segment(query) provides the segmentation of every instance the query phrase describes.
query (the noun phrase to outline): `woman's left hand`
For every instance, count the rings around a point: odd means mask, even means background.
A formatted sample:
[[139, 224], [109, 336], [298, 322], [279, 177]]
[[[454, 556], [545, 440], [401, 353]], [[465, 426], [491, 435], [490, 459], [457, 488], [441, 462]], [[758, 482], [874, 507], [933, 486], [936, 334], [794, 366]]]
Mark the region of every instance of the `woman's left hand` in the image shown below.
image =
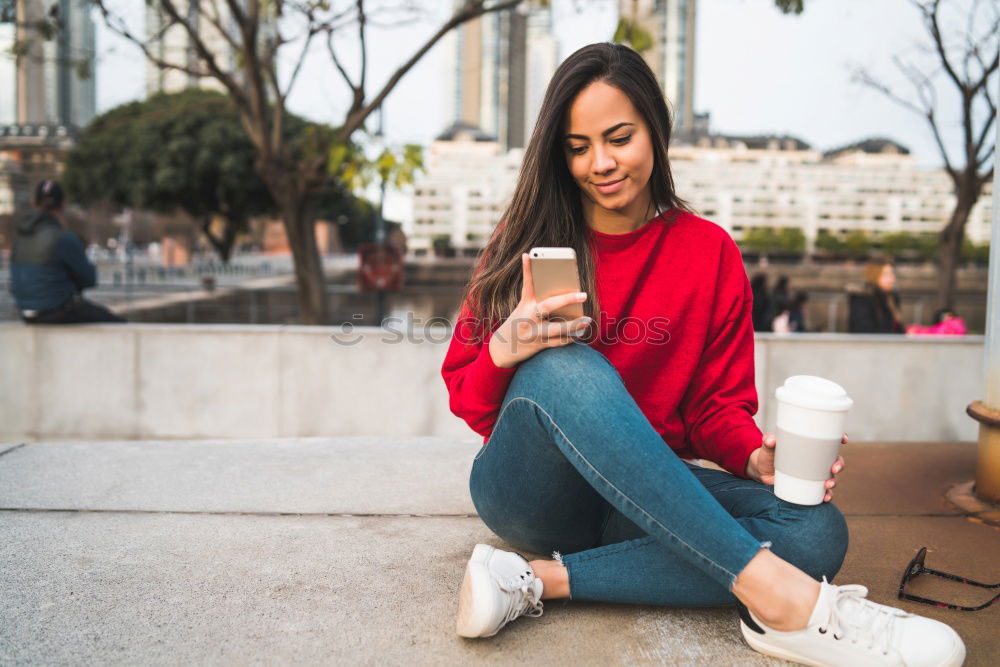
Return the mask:
[[[762, 446], [753, 452], [748, 459], [746, 471], [749, 478], [768, 485], [774, 485], [774, 462], [776, 442], [774, 434], [764, 433], [762, 442]], [[829, 502], [832, 498], [832, 490], [836, 485], [837, 476], [843, 470], [845, 463], [843, 456], [839, 456], [831, 468], [831, 477], [824, 482], [827, 490], [823, 502]], [[848, 438], [845, 432], [842, 436], [841, 444], [848, 444]]]

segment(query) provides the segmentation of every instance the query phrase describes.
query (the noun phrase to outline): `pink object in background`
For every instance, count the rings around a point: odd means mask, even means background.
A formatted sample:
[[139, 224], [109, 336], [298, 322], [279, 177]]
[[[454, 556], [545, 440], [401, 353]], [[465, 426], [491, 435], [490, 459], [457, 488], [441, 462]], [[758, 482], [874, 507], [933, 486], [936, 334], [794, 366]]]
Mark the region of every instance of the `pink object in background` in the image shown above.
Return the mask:
[[962, 317], [949, 317], [936, 325], [930, 326], [923, 326], [914, 324], [909, 326], [905, 330], [907, 334], [918, 335], [967, 335], [967, 328]]

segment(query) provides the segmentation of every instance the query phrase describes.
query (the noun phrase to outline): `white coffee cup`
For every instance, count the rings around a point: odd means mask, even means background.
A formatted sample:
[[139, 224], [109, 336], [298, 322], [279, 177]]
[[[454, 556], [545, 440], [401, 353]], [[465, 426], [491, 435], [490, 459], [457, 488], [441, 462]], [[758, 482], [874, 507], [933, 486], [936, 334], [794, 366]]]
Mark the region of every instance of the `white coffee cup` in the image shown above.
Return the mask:
[[821, 504], [826, 492], [825, 482], [832, 474], [831, 469], [838, 456], [845, 427], [847, 414], [853, 403], [842, 386], [817, 376], [797, 375], [788, 378], [774, 391], [777, 402], [777, 421], [774, 492], [777, 497], [790, 502], [803, 505]]

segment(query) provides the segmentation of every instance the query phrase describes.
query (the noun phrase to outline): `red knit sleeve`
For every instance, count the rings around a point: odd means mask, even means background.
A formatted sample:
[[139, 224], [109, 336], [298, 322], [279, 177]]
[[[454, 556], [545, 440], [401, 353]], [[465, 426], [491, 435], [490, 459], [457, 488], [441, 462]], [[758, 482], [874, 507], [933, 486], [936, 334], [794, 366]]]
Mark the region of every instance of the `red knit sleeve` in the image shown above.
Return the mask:
[[736, 475], [746, 478], [746, 464], [751, 453], [761, 446], [763, 435], [752, 418], [759, 408], [754, 373], [754, 342], [752, 320], [752, 293], [739, 250], [734, 241], [726, 234], [720, 254], [720, 265], [707, 339], [696, 372], [679, 406], [687, 430], [690, 446], [697, 456], [714, 462]]
[[476, 432], [487, 438], [491, 432], [507, 389], [518, 367], [504, 368], [496, 366], [491, 357], [488, 345], [492, 332], [479, 344], [475, 340], [476, 323], [467, 304], [463, 304], [455, 325], [452, 339], [444, 360], [441, 371], [449, 393], [449, 406], [452, 413], [461, 418]]

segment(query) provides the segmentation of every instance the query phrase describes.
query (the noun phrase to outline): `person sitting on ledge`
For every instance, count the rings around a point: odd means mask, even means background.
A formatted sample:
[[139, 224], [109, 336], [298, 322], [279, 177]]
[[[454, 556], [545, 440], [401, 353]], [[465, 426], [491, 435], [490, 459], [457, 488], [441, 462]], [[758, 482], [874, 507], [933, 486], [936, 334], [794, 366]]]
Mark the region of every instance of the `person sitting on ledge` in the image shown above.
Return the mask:
[[77, 235], [62, 225], [64, 192], [58, 182], [47, 178], [37, 185], [33, 202], [37, 212], [17, 223], [10, 263], [11, 279], [10, 288], [22, 319], [29, 324], [51, 324], [97, 322], [125, 322], [123, 318], [103, 306], [83, 298], [81, 290], [97, 285], [97, 269], [87, 258], [81, 241]]

